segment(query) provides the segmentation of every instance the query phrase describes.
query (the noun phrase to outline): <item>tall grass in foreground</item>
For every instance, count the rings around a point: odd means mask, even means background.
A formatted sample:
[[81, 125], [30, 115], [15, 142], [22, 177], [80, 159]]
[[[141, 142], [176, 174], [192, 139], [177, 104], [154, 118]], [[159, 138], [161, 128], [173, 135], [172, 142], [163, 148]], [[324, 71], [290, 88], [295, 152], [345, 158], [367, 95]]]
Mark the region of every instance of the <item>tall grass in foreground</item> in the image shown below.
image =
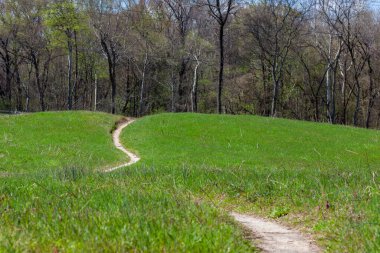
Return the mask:
[[[102, 250], [108, 252], [120, 251], [215, 252], [246, 252], [252, 250], [223, 210], [236, 210], [244, 212], [253, 212], [266, 216], [279, 215], [282, 219], [301, 227], [310, 227], [309, 231], [320, 235], [321, 242], [330, 252], [376, 252], [380, 248], [378, 211], [380, 199], [379, 191], [375, 186], [371, 175], [356, 171], [349, 175], [342, 174], [339, 170], [321, 171], [276, 169], [254, 169], [233, 167], [228, 170], [212, 167], [185, 166], [175, 168], [159, 168], [139, 166], [124, 169], [112, 174], [104, 174], [72, 168], [49, 172], [43, 171], [27, 177], [0, 179], [0, 200], [1, 216], [0, 251], [44, 251], [62, 250], [69, 252]], [[326, 209], [326, 201], [329, 201], [330, 207]], [[367, 187], [360, 187], [367, 183]]]
[[176, 174], [171, 175], [159, 170], [142, 168], [126, 170], [120, 173], [112, 174], [95, 173], [90, 171], [67, 169], [49, 172], [44, 171], [28, 177], [0, 178], [0, 252], [52, 252], [56, 251], [71, 252], [92, 252], [96, 251], [107, 252], [245, 252], [252, 250], [248, 244], [242, 240], [242, 236], [231, 221], [224, 214], [207, 203], [200, 201], [186, 188], [178, 186], [172, 183], [178, 179]]

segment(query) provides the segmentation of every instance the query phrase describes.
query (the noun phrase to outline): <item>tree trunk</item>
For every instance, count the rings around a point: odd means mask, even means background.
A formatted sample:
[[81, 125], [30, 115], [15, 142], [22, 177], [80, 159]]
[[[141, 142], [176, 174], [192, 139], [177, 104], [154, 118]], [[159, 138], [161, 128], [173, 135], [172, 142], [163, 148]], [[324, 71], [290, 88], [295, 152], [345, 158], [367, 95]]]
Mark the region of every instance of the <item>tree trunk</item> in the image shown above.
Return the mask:
[[[79, 65], [78, 67], [79, 60], [78, 51], [77, 34], [75, 30], [74, 32], [74, 38], [75, 56], [75, 68], [73, 90], [74, 101], [76, 101], [78, 100], [78, 92], [79, 76]], [[77, 108], [76, 103], [77, 102], [74, 102], [74, 107]]]
[[146, 69], [148, 58], [148, 54], [146, 51], [144, 62], [142, 76], [140, 92], [140, 100], [139, 107], [140, 105], [139, 112], [139, 116], [141, 116], [143, 115], [144, 105], [144, 97], [145, 79]]
[[355, 108], [353, 118], [353, 122], [354, 126], [358, 126], [359, 121], [360, 105], [361, 88], [359, 79], [361, 74], [362, 68], [363, 66], [364, 68], [364, 63], [361, 68], [357, 61], [357, 59], [353, 47], [350, 47], [349, 49], [350, 57], [351, 55], [352, 64], [354, 71], [354, 79], [355, 83], [356, 93], [354, 93], [356, 100], [355, 104]]
[[219, 43], [220, 57], [219, 76], [218, 84], [217, 101], [217, 113], [221, 114], [222, 112], [222, 97], [223, 87], [224, 67], [224, 24], [220, 24], [219, 35]]
[[[276, 57], [275, 57], [272, 68], [273, 87], [272, 100], [271, 111], [271, 115], [272, 117], [276, 117], [277, 115], [277, 105], [279, 93], [280, 80], [279, 76], [281, 75], [277, 73], [278, 69], [278, 60], [280, 60]], [[277, 49], [276, 50], [277, 52]], [[277, 53], [276, 54], [277, 56]]]
[[331, 91], [330, 111], [330, 114], [331, 122], [329, 123], [334, 124], [335, 122], [335, 116], [336, 112], [335, 99], [336, 93], [335, 95], [336, 77], [336, 72], [337, 66], [334, 66], [332, 70], [333, 70], [332, 74]]
[[318, 96], [315, 96], [315, 118], [316, 122], [320, 121], [319, 120], [319, 105]]
[[187, 64], [185, 59], [184, 58], [181, 60], [181, 64], [179, 73], [178, 92], [178, 98], [177, 111], [185, 111], [186, 105], [186, 96], [185, 77]]
[[127, 60], [126, 69], [126, 79], [125, 96], [125, 102], [122, 111], [123, 114], [126, 114], [128, 109], [129, 102], [130, 82], [131, 84], [130, 71], [130, 59]]
[[171, 82], [170, 86], [171, 90], [171, 112], [175, 112], [176, 108], [175, 109], [176, 93], [176, 86], [175, 88], [176, 84], [175, 79], [173, 71], [171, 71]]
[[29, 112], [30, 104], [30, 94], [29, 87], [31, 86], [31, 82], [33, 69], [33, 63], [30, 63], [30, 69], [28, 64], [28, 80], [27, 85], [24, 86], [25, 94], [26, 98], [25, 99], [25, 112]]
[[94, 87], [94, 92], [93, 97], [94, 95], [93, 104], [93, 111], [96, 111], [97, 109], [97, 82], [98, 82], [97, 78], [97, 74], [95, 74]]
[[116, 53], [113, 47], [112, 46], [112, 41], [108, 47], [107, 43], [103, 37], [101, 39], [101, 44], [105, 53], [107, 57], [108, 65], [109, 78], [111, 86], [111, 113], [114, 114], [116, 113], [116, 107], [115, 103], [116, 91], [117, 84], [116, 83]]
[[369, 56], [367, 62], [368, 66], [369, 84], [369, 92], [368, 90], [369, 96], [367, 109], [366, 122], [366, 128], [370, 128], [371, 112], [374, 105], [377, 94], [373, 92], [374, 87], [373, 76], [373, 71], [371, 63], [371, 59]]
[[72, 61], [73, 47], [71, 39], [71, 32], [68, 32], [68, 42], [67, 40], [68, 47], [68, 110], [72, 110], [73, 108], [73, 92], [72, 73]]
[[18, 65], [16, 60], [16, 63], [14, 67], [14, 71], [16, 82], [17, 92], [17, 96], [16, 107], [17, 111], [21, 111], [23, 110], [22, 95], [22, 87], [20, 75]]
[[328, 54], [328, 63], [326, 77], [326, 100], [327, 118], [329, 123], [332, 123], [332, 114], [331, 110], [332, 96], [332, 87], [331, 83], [332, 77], [332, 58], [331, 53], [332, 41], [332, 37], [330, 33], [329, 37]]
[[11, 82], [12, 82], [11, 63], [11, 58], [9, 53], [7, 49], [5, 52], [5, 59], [4, 65], [5, 63], [6, 85], [5, 92], [7, 97], [8, 103], [8, 109], [11, 110], [12, 110], [12, 86]]
[[197, 62], [195, 67], [194, 70], [193, 84], [191, 94], [191, 106], [192, 112], [197, 112], [197, 91], [198, 73], [197, 73], [200, 63], [197, 57], [195, 55], [196, 62]]
[[264, 57], [260, 57], [261, 69], [262, 76], [263, 92], [264, 93], [263, 98], [263, 113], [265, 116], [269, 116], [269, 108], [267, 100], [268, 99], [267, 86], [266, 68], [265, 65], [263, 58]]
[[356, 75], [355, 74], [356, 90], [355, 96], [356, 98], [355, 109], [353, 118], [353, 122], [354, 126], [358, 126], [358, 120], [360, 109], [360, 98], [361, 90], [358, 76]]
[[112, 89], [111, 96], [111, 113], [114, 114], [116, 113], [116, 106], [115, 102], [116, 92], [116, 85], [115, 68], [115, 64], [112, 64], [111, 62], [110, 71], [111, 89]]
[[32, 61], [34, 68], [35, 76], [35, 80], [36, 82], [39, 95], [40, 108], [42, 112], [46, 110], [45, 101], [45, 95], [44, 93], [45, 91], [42, 86], [40, 72], [39, 60], [34, 52], [31, 52]]
[[274, 80], [273, 87], [274, 85], [273, 90], [272, 102], [271, 111], [271, 115], [272, 117], [276, 117], [277, 113], [277, 106], [279, 91], [279, 82], [278, 80]]
[[346, 73], [345, 75], [346, 69], [346, 63], [344, 63], [344, 68], [345, 69], [341, 70], [342, 80], [342, 84], [341, 93], [343, 97], [343, 101], [342, 106], [343, 104], [342, 122], [344, 124], [346, 124], [347, 113], [346, 96], [346, 84], [347, 86], [346, 77]]
[[326, 104], [327, 114], [328, 122], [331, 123], [332, 123], [331, 112], [330, 108], [331, 104], [331, 63], [328, 63], [328, 70], [326, 76]]

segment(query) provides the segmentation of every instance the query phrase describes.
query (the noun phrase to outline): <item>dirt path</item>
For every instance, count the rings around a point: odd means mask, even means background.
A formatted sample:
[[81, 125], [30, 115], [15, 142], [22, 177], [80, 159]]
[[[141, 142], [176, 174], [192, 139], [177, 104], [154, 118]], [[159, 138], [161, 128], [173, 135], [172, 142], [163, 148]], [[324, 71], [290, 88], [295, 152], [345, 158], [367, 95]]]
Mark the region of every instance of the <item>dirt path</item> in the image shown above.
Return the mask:
[[316, 253], [322, 251], [310, 240], [297, 231], [283, 226], [274, 222], [270, 221], [264, 219], [237, 213], [233, 212], [229, 214], [246, 228], [250, 230], [254, 239], [255, 246], [262, 250], [263, 252], [278, 253]]
[[140, 157], [139, 157], [122, 146], [120, 139], [120, 137], [122, 130], [135, 121], [134, 119], [128, 119], [127, 121], [117, 126], [117, 129], [113, 132], [112, 136], [115, 147], [123, 152], [128, 156], [130, 160], [127, 163], [114, 167], [104, 170], [104, 172], [109, 173], [107, 172], [112, 172], [121, 168], [129, 166], [136, 163], [140, 160]]
[[[248, 229], [252, 235], [255, 247], [260, 248], [263, 252], [272, 253], [317, 253], [322, 251], [310, 240], [297, 231], [283, 226], [274, 222], [265, 219], [233, 212], [229, 214], [238, 222]], [[120, 134], [125, 127], [134, 122], [134, 119], [128, 119], [128, 121], [119, 125], [112, 135], [114, 144], [117, 148], [126, 154], [130, 159], [130, 161], [124, 164], [106, 170], [103, 172], [111, 172], [121, 168], [137, 163], [141, 158], [134, 154], [123, 147], [120, 141]]]

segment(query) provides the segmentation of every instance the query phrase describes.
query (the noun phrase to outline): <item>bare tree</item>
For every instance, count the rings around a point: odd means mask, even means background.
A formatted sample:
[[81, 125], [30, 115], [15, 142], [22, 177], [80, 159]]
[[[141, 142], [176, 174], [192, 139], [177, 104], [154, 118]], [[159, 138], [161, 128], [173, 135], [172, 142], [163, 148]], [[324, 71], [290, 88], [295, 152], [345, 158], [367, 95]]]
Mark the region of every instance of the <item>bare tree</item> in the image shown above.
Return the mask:
[[224, 40], [225, 28], [227, 23], [235, 8], [236, 8], [234, 0], [207, 0], [206, 4], [209, 10], [210, 15], [215, 19], [219, 26], [218, 39], [219, 37], [219, 73], [217, 93], [217, 113], [222, 113], [222, 97], [224, 77], [224, 65], [225, 59], [224, 57], [225, 53], [224, 44]]
[[379, 52], [376, 47], [376, 37], [380, 31], [378, 27], [378, 21], [375, 20], [375, 18], [371, 12], [365, 11], [358, 22], [360, 22], [359, 26], [361, 27], [358, 34], [359, 40], [358, 42], [359, 46], [359, 51], [362, 58], [366, 61], [368, 81], [369, 83], [367, 91], [367, 105], [365, 119], [365, 127], [368, 128], [370, 127], [372, 112], [376, 99], [379, 95], [380, 91], [378, 86], [375, 81], [375, 73], [373, 61], [379, 57]]
[[[179, 40], [179, 44], [176, 48], [179, 53], [178, 85], [177, 87], [178, 93], [178, 97], [176, 103], [176, 111], [184, 111], [189, 110], [189, 106], [187, 102], [187, 98], [189, 93], [189, 86], [186, 82], [186, 76], [190, 59], [189, 55], [185, 51], [186, 40], [191, 26], [191, 22], [192, 16], [195, 6], [194, 1], [190, 0], [182, 1], [184, 0], [163, 0], [167, 8], [167, 12], [169, 19], [174, 21], [178, 36]], [[172, 37], [171, 41], [175, 43], [176, 39]]]
[[369, 0], [254, 0], [250, 1], [216, 0], [77, 0], [0, 0], [0, 109], [30, 110], [93, 109], [133, 115], [140, 116], [159, 111], [186, 111], [212, 113], [216, 109], [217, 113], [255, 114], [374, 127], [380, 125], [380, 46], [379, 13], [368, 7]]
[[201, 38], [197, 30], [193, 30], [189, 37], [187, 47], [188, 54], [192, 57], [193, 63], [193, 77], [191, 90], [190, 97], [191, 108], [191, 112], [197, 112], [198, 106], [197, 107], [198, 101], [198, 89], [199, 69], [201, 65], [205, 63], [208, 53], [212, 47], [207, 41]]
[[252, 35], [260, 50], [260, 54], [265, 60], [270, 67], [271, 71], [271, 77], [273, 84], [271, 108], [271, 116], [276, 117], [278, 110], [278, 105], [280, 93], [285, 72], [286, 63], [288, 59], [288, 55], [301, 29], [305, 16], [305, 12], [309, 9], [297, 9], [296, 6], [299, 2], [292, 0], [272, 0], [268, 1], [264, 1], [253, 8], [244, 20], [245, 27], [248, 33]]
[[111, 88], [111, 113], [115, 115], [116, 111], [117, 78], [117, 73], [116, 68], [123, 54], [125, 53], [123, 45], [124, 40], [122, 39], [122, 35], [126, 28], [125, 16], [120, 15], [124, 12], [125, 5], [122, 1], [115, 5], [115, 3], [110, 3], [101, 1], [98, 6], [93, 6], [93, 8], [90, 15], [95, 34], [101, 46], [103, 52], [107, 61], [108, 67], [109, 80]]
[[27, 2], [23, 2], [23, 4], [19, 6], [20, 10], [20, 14], [23, 18], [22, 22], [20, 22], [21, 28], [21, 35], [17, 40], [24, 52], [23, 56], [27, 62], [31, 65], [34, 72], [35, 85], [36, 85], [38, 93], [40, 106], [40, 110], [43, 111], [47, 110], [46, 99], [46, 92], [48, 87], [50, 64], [52, 60], [52, 51], [48, 46], [50, 42], [48, 37], [44, 36], [44, 27], [42, 21], [41, 12], [42, 6], [37, 4], [37, 12], [33, 16], [32, 11], [33, 3]]
[[325, 9], [324, 12], [327, 20], [336, 33], [339, 35], [350, 57], [354, 77], [355, 89], [352, 90], [355, 97], [355, 108], [353, 118], [353, 123], [356, 127], [359, 123], [359, 117], [361, 105], [362, 87], [360, 79], [367, 61], [360, 53], [360, 38], [358, 35], [361, 28], [359, 24], [360, 17], [364, 12], [364, 2], [360, 0], [352, 0], [348, 1], [344, 0], [336, 0], [332, 1], [322, 0], [322, 3]]
[[1, 66], [4, 72], [5, 76], [5, 88], [3, 89], [0, 88], [0, 95], [4, 97], [6, 102], [5, 106], [10, 110], [12, 109], [12, 87], [13, 73], [12, 68], [15, 62], [14, 61], [12, 51], [12, 45], [14, 42], [18, 27], [13, 24], [14, 21], [11, 15], [7, 15], [7, 11], [9, 11], [10, 6], [5, 2], [0, 2], [0, 52]]
[[334, 0], [318, 0], [315, 4], [315, 14], [311, 26], [312, 32], [314, 36], [315, 47], [326, 63], [325, 81], [326, 87], [326, 113], [328, 122], [335, 123], [336, 112], [335, 103], [335, 88], [338, 66], [340, 57], [343, 50], [343, 41], [339, 33], [333, 28], [337, 26], [338, 21], [335, 17], [335, 6]]

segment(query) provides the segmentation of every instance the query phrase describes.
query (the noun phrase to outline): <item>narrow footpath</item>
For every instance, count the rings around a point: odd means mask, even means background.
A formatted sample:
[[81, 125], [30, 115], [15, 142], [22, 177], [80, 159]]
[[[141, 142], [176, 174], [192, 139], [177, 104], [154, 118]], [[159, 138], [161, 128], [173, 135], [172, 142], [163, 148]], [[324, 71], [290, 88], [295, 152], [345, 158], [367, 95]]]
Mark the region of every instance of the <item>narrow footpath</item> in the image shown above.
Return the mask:
[[140, 157], [129, 151], [121, 144], [120, 137], [122, 130], [135, 121], [134, 119], [128, 118], [126, 122], [119, 124], [116, 129], [112, 134], [113, 142], [116, 148], [120, 150], [124, 153], [129, 157], [129, 161], [128, 162], [115, 167], [109, 168], [105, 170], [104, 171], [104, 172], [109, 173], [124, 167], [130, 166], [136, 163], [140, 160]]

